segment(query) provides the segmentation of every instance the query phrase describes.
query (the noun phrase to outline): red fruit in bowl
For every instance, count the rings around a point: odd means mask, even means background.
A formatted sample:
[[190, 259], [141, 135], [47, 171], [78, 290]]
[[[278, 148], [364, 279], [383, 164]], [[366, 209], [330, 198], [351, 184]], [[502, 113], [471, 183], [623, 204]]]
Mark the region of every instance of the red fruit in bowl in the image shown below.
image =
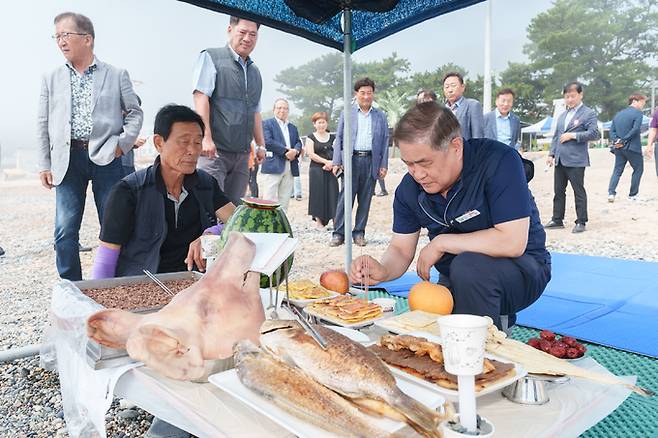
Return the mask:
[[538, 338], [532, 338], [527, 341], [527, 344], [537, 349], [541, 349], [540, 344], [540, 339]]
[[571, 347], [575, 347], [578, 343], [576, 339], [572, 337], [568, 336], [562, 336], [560, 340], [566, 344]]
[[579, 351], [580, 355], [584, 355], [586, 353], [587, 349], [583, 344], [577, 343], [577, 345], [573, 348], [575, 348]]
[[549, 353], [552, 346], [552, 343], [549, 341], [545, 339], [541, 339], [540, 342], [540, 349], [545, 352]]
[[542, 330], [540, 333], [540, 338], [545, 339], [543, 340], [551, 341], [555, 340], [556, 335], [552, 331], [546, 330]]
[[553, 342], [553, 346], [555, 346], [567, 349], [568, 348], [570, 348], [570, 346], [560, 340], [557, 340]]
[[579, 357], [583, 355], [575, 348], [568, 348], [566, 352], [566, 354], [567, 358], [574, 359]]
[[563, 346], [557, 345], [554, 344], [550, 349], [549, 352], [552, 355], [559, 358], [563, 358], [566, 356], [567, 352], [567, 348]]

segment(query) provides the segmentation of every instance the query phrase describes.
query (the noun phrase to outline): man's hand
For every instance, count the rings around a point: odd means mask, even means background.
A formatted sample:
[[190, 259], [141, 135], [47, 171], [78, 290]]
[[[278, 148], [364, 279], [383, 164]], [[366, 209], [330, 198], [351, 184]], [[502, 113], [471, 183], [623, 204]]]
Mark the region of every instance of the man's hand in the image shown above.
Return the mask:
[[143, 137], [138, 137], [136, 140], [134, 145], [133, 148], [136, 149], [144, 145], [145, 144], [147, 139]]
[[439, 248], [439, 238], [442, 236], [438, 235], [420, 251], [416, 265], [417, 275], [427, 282], [430, 278], [430, 268], [446, 253]]
[[554, 166], [554, 162], [555, 160], [554, 156], [548, 155], [550, 156], [547, 156], [546, 164], [549, 168], [550, 167]]
[[123, 151], [122, 150], [118, 145], [115, 150], [115, 158], [118, 158], [122, 156], [123, 155]]
[[293, 161], [297, 156], [297, 151], [294, 149], [289, 149], [285, 154], [286, 159], [290, 161]]
[[615, 149], [619, 149], [624, 147], [624, 145], [621, 140], [617, 140], [613, 145]]
[[260, 165], [264, 160], [266, 156], [266, 149], [260, 146], [256, 148], [255, 159], [256, 163]]
[[387, 169], [385, 168], [380, 168], [379, 171], [379, 178], [385, 178], [385, 177], [387, 174]]
[[644, 154], [647, 159], [651, 160], [653, 157], [654, 150], [652, 146], [648, 146], [650, 147], [647, 147]]
[[53, 179], [51, 171], [43, 171], [39, 173], [40, 180], [42, 185], [47, 189], [51, 189], [54, 187], [53, 183]]
[[561, 135], [559, 139], [560, 143], [564, 143], [572, 140], [576, 140], [576, 134], [574, 133], [565, 133]]
[[192, 270], [195, 264], [200, 271], [203, 272], [205, 271], [205, 261], [202, 257], [201, 237], [199, 237], [190, 243], [187, 256], [185, 260], [187, 267], [188, 271]]
[[210, 136], [204, 136], [202, 143], [202, 150], [201, 155], [208, 158], [212, 159], [217, 158], [217, 150], [213, 140]]
[[334, 165], [333, 164], [332, 173], [334, 174], [337, 178], [342, 171], [342, 166]]
[[350, 269], [350, 279], [352, 283], [374, 285], [384, 281], [387, 277], [387, 272], [383, 265], [373, 258], [369, 256], [361, 256], [353, 260]]

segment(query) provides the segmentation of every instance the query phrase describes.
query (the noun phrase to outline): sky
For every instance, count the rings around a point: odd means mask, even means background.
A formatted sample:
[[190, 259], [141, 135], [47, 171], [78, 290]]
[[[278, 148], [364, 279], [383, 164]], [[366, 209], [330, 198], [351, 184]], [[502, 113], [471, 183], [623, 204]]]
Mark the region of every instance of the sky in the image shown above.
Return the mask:
[[[228, 16], [173, 0], [35, 0], [3, 3], [0, 9], [4, 18], [0, 33], [4, 69], [0, 68], [0, 144], [3, 150], [2, 167], [12, 166], [15, 161], [13, 150], [20, 149], [23, 156], [32, 156], [35, 149], [36, 111], [42, 75], [63, 64], [64, 58], [50, 36], [54, 33], [53, 19], [59, 12], [72, 11], [85, 14], [93, 21], [96, 35], [95, 52], [98, 58], [113, 65], [127, 69], [143, 102], [145, 117], [142, 134], [151, 134], [154, 116], [159, 108], [168, 103], [192, 105], [192, 69], [199, 52], [205, 48], [225, 46]], [[484, 60], [483, 55], [485, 3], [480, 4], [426, 21], [357, 51], [353, 59], [361, 62], [379, 60], [394, 52], [410, 61], [412, 71], [427, 71], [449, 62], [464, 66], [473, 77], [482, 72]], [[263, 76], [262, 106], [266, 111], [281, 94], [274, 79], [277, 73], [286, 68], [301, 65], [317, 57], [335, 50], [262, 25], [257, 45], [252, 55]], [[533, 17], [551, 7], [551, 0], [492, 0], [492, 68], [494, 72], [503, 71], [509, 62], [524, 62], [523, 46], [527, 43], [526, 29]]]

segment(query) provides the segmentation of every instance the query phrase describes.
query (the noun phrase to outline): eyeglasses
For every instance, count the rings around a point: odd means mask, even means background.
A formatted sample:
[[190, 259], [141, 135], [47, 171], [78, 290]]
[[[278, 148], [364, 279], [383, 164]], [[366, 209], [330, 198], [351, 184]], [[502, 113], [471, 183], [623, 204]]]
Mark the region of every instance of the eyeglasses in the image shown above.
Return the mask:
[[51, 38], [56, 41], [59, 41], [60, 39], [64, 41], [68, 41], [71, 35], [76, 35], [83, 36], [88, 35], [87, 33], [71, 32], [62, 32], [64, 33], [52, 35]]

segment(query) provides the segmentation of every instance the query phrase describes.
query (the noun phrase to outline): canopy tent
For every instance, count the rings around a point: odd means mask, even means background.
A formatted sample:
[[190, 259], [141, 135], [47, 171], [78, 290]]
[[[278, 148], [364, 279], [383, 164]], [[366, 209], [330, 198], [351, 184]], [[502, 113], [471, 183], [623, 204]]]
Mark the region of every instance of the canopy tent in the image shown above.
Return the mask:
[[[645, 115], [643, 115], [641, 127], [642, 130], [648, 129], [649, 125], [651, 121], [651, 118]], [[608, 131], [611, 127], [612, 121], [602, 122], [602, 128]]]
[[522, 134], [531, 134], [546, 133], [550, 132], [553, 119], [553, 117], [549, 116], [536, 123], [528, 126], [522, 129]]
[[[486, 0], [284, 0], [263, 0], [248, 2], [241, 0], [178, 0], [204, 8], [258, 22], [264, 25], [306, 38], [317, 43], [343, 51], [344, 55], [344, 114], [349, 114], [352, 90], [351, 63], [351, 53], [390, 35], [434, 17], [467, 7]], [[349, 270], [352, 258], [352, 174], [351, 163], [352, 149], [350, 117], [345, 117], [344, 122], [343, 150], [345, 207], [345, 269]]]

